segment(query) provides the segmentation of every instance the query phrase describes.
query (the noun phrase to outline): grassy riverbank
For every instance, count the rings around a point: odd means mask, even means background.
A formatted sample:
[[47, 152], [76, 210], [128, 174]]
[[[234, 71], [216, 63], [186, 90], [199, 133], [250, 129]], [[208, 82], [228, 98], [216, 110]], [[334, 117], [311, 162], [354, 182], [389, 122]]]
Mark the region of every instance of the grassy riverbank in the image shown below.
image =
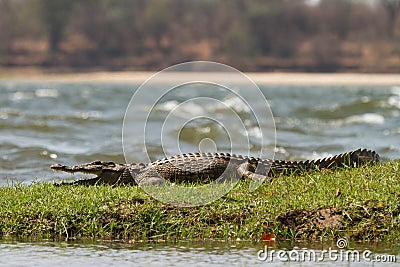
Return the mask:
[[400, 240], [400, 161], [356, 169], [348, 169], [326, 172], [315, 172], [298, 176], [278, 177], [271, 182], [267, 182], [253, 192], [248, 192], [249, 183], [243, 180], [226, 196], [206, 206], [186, 208], [173, 206], [154, 200], [137, 187], [83, 186], [72, 186], [56, 187], [50, 184], [37, 184], [30, 186], [19, 185], [0, 188], [0, 236], [47, 238], [85, 238], [89, 237], [134, 240], [221, 239], [259, 240], [263, 234], [274, 233], [277, 239], [301, 239], [318, 240], [324, 238], [346, 237], [352, 240]]

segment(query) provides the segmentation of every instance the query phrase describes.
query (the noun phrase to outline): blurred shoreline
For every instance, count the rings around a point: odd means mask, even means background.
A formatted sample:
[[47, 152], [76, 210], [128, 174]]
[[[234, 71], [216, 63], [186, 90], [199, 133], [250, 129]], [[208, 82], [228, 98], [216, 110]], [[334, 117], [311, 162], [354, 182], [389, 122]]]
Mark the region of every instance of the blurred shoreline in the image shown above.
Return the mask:
[[[303, 85], [330, 86], [334, 85], [341, 86], [362, 86], [387, 85], [400, 86], [400, 74], [370, 73], [312, 73], [290, 72], [244, 72], [247, 76], [257, 84], [264, 85]], [[108, 71], [78, 72], [52, 73], [38, 69], [28, 69], [22, 68], [20, 69], [0, 69], [0, 81], [27, 82], [55, 82], [72, 83], [76, 82], [101, 83], [142, 83], [158, 72], [144, 71], [122, 71], [112, 72]]]

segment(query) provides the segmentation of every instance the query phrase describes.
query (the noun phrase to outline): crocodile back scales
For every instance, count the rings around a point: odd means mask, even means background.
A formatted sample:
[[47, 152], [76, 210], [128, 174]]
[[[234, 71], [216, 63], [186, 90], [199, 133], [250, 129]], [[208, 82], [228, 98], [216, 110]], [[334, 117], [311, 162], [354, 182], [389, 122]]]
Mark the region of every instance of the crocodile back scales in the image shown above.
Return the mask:
[[316, 169], [327, 169], [346, 166], [355, 167], [363, 165], [367, 163], [379, 162], [379, 155], [374, 151], [363, 149], [358, 150], [334, 156], [316, 160], [298, 161], [271, 160], [226, 153], [189, 153], [172, 156], [149, 163], [146, 168], [138, 171], [131, 170], [133, 175], [140, 181], [149, 177], [155, 177], [160, 176], [165, 179], [173, 182], [194, 181], [214, 180], [222, 176], [237, 175], [237, 167], [246, 162], [248, 171], [266, 176], [272, 176]]

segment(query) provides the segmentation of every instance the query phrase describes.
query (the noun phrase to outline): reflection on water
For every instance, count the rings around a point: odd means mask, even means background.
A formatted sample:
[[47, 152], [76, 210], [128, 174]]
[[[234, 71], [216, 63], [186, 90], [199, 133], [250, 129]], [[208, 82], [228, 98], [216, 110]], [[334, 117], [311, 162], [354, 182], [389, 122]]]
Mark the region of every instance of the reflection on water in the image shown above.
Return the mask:
[[[86, 242], [18, 242], [4, 240], [0, 242], [0, 266], [87, 266], [91, 265], [102, 266], [185, 266], [191, 265], [196, 266], [266, 266], [290, 266], [294, 264], [309, 265], [309, 260], [301, 263], [283, 261], [277, 257], [272, 261], [261, 261], [258, 257], [258, 252], [265, 248], [266, 243], [236, 242], [223, 242], [209, 241], [197, 242], [191, 241], [166, 244], [162, 243], [141, 243], [127, 244], [115, 242], [96, 241]], [[361, 260], [351, 260], [347, 261], [331, 260], [327, 257], [321, 262], [312, 261], [312, 265], [323, 266], [339, 265], [346, 266], [396, 266], [400, 260], [400, 246], [386, 243], [358, 243], [351, 245], [352, 249], [360, 251], [370, 250], [374, 256], [396, 255], [396, 262], [374, 263]], [[309, 244], [299, 243], [294, 244], [286, 243], [273, 244], [270, 250], [283, 251], [295, 251], [301, 248], [319, 253], [323, 250], [337, 249], [334, 244], [313, 243]], [[292, 258], [296, 257], [293, 253]]]

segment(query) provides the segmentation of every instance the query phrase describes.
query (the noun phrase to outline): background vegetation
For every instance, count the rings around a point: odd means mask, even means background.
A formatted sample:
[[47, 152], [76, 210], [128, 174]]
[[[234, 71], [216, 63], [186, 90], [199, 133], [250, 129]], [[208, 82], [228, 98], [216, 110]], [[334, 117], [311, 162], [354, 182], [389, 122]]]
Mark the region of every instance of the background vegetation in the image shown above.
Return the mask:
[[157, 70], [175, 63], [191, 60], [211, 60], [223, 62], [247, 71], [291, 70], [300, 71], [348, 71], [371, 72], [398, 72], [400, 68], [400, 48], [398, 44], [400, 36], [400, 0], [394, 0], [319, 0], [267, 0], [198, 0], [192, 1], [176, 0], [0, 0], [0, 67], [22, 67], [31, 66], [60, 71], [65, 70]]

